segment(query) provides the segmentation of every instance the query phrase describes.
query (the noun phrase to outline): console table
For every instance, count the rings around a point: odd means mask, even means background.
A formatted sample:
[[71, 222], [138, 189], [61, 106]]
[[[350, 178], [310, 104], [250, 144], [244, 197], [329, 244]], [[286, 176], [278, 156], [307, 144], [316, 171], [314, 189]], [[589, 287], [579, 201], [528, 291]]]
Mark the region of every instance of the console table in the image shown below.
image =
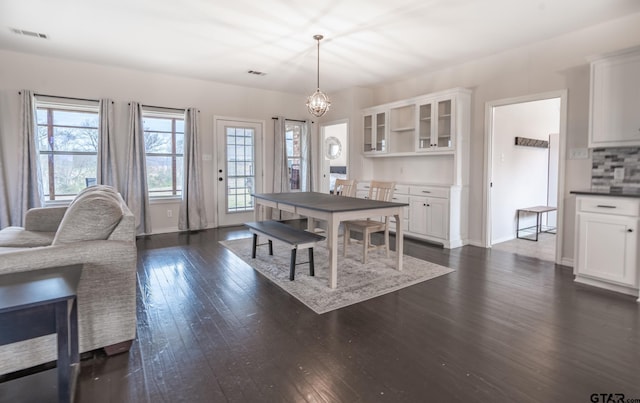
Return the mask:
[[[535, 206], [519, 209], [517, 211], [517, 238], [529, 240], [534, 241], [538, 241], [538, 237], [539, 233], [544, 232], [555, 233], [556, 227], [547, 227], [542, 225], [541, 216], [544, 213], [552, 212], [557, 210], [557, 207], [545, 206]], [[520, 228], [520, 217], [521, 213], [527, 213], [536, 214], [536, 225], [523, 228]], [[535, 239], [528, 238], [525, 234], [525, 236], [520, 236], [520, 232], [527, 232], [530, 237], [532, 232], [535, 232]]]
[[77, 288], [83, 265], [74, 265], [0, 275], [0, 346], [53, 333], [57, 333], [57, 346], [58, 402], [72, 402], [74, 393], [76, 376], [79, 370], [79, 358], [77, 312]]

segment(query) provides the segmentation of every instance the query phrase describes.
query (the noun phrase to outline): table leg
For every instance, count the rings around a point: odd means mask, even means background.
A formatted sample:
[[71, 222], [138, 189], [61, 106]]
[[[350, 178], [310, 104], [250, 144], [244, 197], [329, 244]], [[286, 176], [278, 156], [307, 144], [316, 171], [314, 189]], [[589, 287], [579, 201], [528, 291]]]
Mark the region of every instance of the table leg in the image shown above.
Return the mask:
[[338, 244], [338, 234], [339, 222], [332, 215], [327, 222], [327, 230], [329, 254], [329, 284], [330, 288], [337, 288], [337, 266]]
[[78, 334], [77, 311], [77, 298], [72, 299], [72, 305], [70, 315], [70, 322], [69, 326], [70, 330], [70, 359], [72, 365], [79, 364], [79, 339]]
[[403, 227], [402, 229], [403, 218], [402, 209], [398, 214], [394, 215], [396, 222], [396, 267], [398, 271], [403, 271]]
[[70, 390], [71, 376], [69, 340], [69, 320], [68, 301], [65, 300], [60, 302], [56, 303], [56, 322], [58, 354], [57, 361], [58, 383], [58, 402], [70, 402], [71, 397]]
[[311, 232], [315, 232], [315, 221], [313, 217], [307, 217], [307, 230]]

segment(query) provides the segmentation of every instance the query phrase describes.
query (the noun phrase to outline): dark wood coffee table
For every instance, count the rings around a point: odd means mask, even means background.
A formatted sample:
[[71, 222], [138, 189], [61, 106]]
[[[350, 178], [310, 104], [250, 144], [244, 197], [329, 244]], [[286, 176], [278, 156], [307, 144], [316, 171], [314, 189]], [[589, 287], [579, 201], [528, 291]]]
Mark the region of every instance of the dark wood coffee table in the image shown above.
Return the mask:
[[0, 275], [0, 346], [53, 333], [57, 333], [57, 346], [58, 402], [72, 402], [74, 393], [76, 376], [79, 370], [79, 358], [77, 312], [77, 289], [82, 269], [81, 264]]

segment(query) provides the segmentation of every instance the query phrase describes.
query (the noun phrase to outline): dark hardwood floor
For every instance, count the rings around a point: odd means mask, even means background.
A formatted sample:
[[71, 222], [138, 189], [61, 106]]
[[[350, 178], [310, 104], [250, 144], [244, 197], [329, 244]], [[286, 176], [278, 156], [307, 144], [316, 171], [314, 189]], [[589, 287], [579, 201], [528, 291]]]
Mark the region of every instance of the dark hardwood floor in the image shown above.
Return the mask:
[[457, 271], [357, 305], [318, 315], [270, 282], [219, 244], [219, 240], [249, 236], [248, 232], [237, 227], [186, 234], [164, 234], [139, 239], [139, 260], [138, 335], [130, 353], [107, 358], [101, 353], [83, 361], [75, 402], [463, 402], [593, 402], [590, 395], [623, 393], [626, 399], [640, 399], [640, 309], [634, 298], [574, 283], [571, 269], [529, 257], [469, 246], [448, 250], [406, 239], [404, 253], [453, 268]]

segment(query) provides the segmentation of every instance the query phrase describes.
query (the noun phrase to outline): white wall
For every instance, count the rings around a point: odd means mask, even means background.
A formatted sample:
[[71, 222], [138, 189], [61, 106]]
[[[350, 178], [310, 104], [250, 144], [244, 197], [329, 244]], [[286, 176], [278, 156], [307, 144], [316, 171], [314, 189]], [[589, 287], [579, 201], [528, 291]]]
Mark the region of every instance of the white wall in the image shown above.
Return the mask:
[[[547, 204], [548, 196], [549, 148], [540, 148], [515, 145], [515, 136], [548, 141], [550, 133], [558, 133], [560, 122], [560, 98], [514, 104], [495, 107], [493, 113], [492, 166], [491, 211], [492, 228], [491, 235], [493, 244], [516, 238], [517, 209]], [[535, 217], [521, 215], [520, 228], [535, 225]]]
[[[472, 100], [471, 127], [469, 237], [472, 244], [485, 245], [485, 232], [483, 218], [483, 187], [485, 127], [484, 116], [485, 104], [490, 101], [566, 89], [568, 90], [567, 120], [567, 150], [587, 147], [589, 91], [589, 67], [588, 60], [589, 56], [640, 45], [640, 14], [634, 14], [627, 17], [591, 27], [529, 46], [515, 49], [438, 72], [418, 74], [411, 78], [375, 88], [371, 102], [361, 106], [367, 107], [457, 87], [473, 89]], [[565, 181], [564, 194], [558, 195], [565, 208], [562, 225], [564, 229], [562, 259], [569, 264], [573, 256], [574, 199], [569, 190], [590, 188], [590, 159], [580, 160], [565, 160]], [[371, 159], [364, 162], [377, 175], [390, 170], [408, 175], [407, 162], [400, 159]], [[405, 180], [432, 180], [431, 175], [425, 176], [426, 169], [416, 169], [416, 164], [428, 164], [410, 161], [414, 173]], [[362, 128], [353, 136], [359, 147], [362, 142]]]
[[[489, 101], [564, 89], [568, 89], [567, 149], [586, 147], [588, 127], [589, 77], [588, 56], [640, 45], [640, 14], [633, 15], [525, 47], [515, 49], [438, 72], [418, 72], [411, 78], [373, 88], [353, 88], [331, 95], [332, 109], [321, 121], [350, 119], [350, 144], [349, 171], [356, 178], [383, 176], [388, 172], [402, 173], [404, 181], [435, 181], [440, 179], [437, 161], [362, 158], [362, 124], [360, 110], [365, 107], [457, 87], [472, 88], [469, 235], [472, 244], [484, 245], [483, 208], [484, 134], [484, 106]], [[18, 110], [10, 105], [19, 89], [29, 89], [48, 94], [93, 98], [112, 97], [120, 109], [119, 119], [124, 120], [127, 101], [134, 100], [153, 105], [176, 107], [194, 106], [201, 109], [204, 148], [213, 153], [212, 118], [214, 114], [265, 120], [266, 144], [272, 144], [273, 128], [269, 118], [278, 114], [297, 119], [307, 119], [303, 96], [258, 90], [171, 76], [0, 51], [0, 136], [3, 142], [2, 158], [15, 162], [12, 152], [14, 142], [12, 138], [17, 126], [14, 119], [8, 120]], [[589, 188], [591, 160], [565, 160], [565, 190], [559, 197], [565, 208], [562, 258], [571, 260], [573, 254], [574, 198], [568, 194], [570, 190]], [[208, 204], [214, 203], [212, 165], [204, 164]], [[15, 179], [8, 178], [10, 189], [16, 189]], [[430, 169], [422, 169], [424, 164], [430, 164]], [[214, 210], [210, 205], [208, 216]], [[271, 176], [267, 173], [267, 184]]]
[[[51, 58], [6, 51], [0, 51], [0, 144], [2, 148], [0, 155], [6, 167], [17, 166], [17, 156], [15, 152], [18, 129], [19, 100], [18, 90], [27, 89], [43, 94], [94, 99], [111, 97], [116, 103], [116, 145], [119, 151], [117, 160], [121, 178], [123, 174], [127, 140], [126, 131], [128, 113], [127, 104], [131, 100], [150, 105], [181, 108], [196, 107], [200, 110], [203, 154], [215, 155], [213, 120], [214, 115], [263, 120], [265, 129], [266, 161], [272, 160], [273, 126], [271, 117], [281, 115], [293, 119], [306, 119], [308, 115], [304, 101], [304, 96], [242, 87], [187, 78]], [[177, 231], [178, 204], [173, 202], [152, 205], [152, 232]], [[203, 161], [203, 165], [208, 221], [213, 227], [215, 210], [215, 158], [211, 161]], [[16, 196], [17, 183], [16, 170], [9, 170], [5, 174], [10, 195]], [[270, 171], [265, 173], [265, 184], [272, 183]], [[173, 217], [167, 218], [167, 209], [173, 210]]]

